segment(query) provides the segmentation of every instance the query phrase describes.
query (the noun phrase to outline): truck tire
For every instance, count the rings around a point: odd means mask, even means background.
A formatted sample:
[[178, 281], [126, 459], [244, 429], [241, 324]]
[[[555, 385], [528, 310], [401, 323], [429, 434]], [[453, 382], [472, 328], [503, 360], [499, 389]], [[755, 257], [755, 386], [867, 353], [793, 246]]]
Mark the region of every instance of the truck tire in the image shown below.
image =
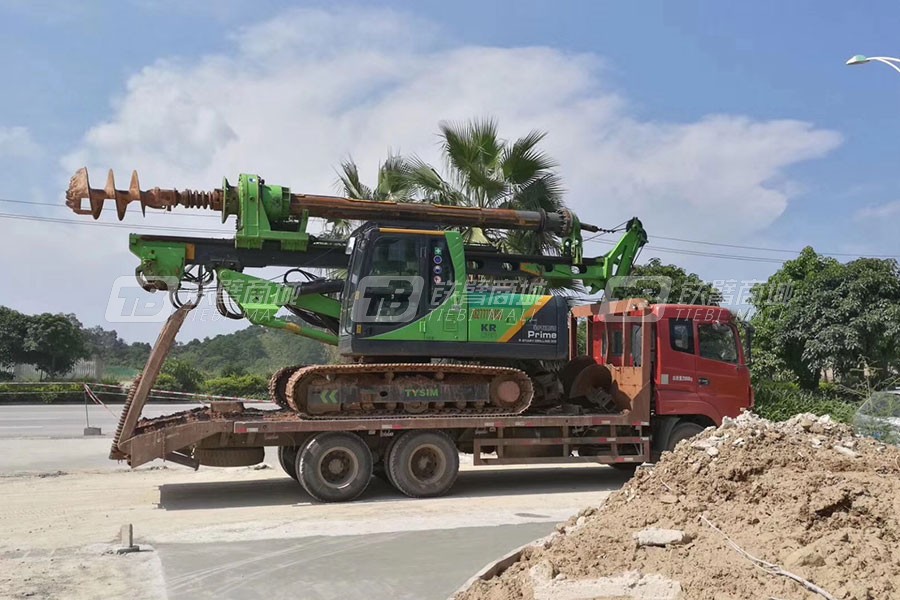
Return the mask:
[[693, 437], [702, 432], [705, 428], [697, 423], [689, 422], [684, 422], [677, 425], [672, 429], [666, 448], [669, 451], [674, 451], [675, 446], [681, 441]]
[[233, 467], [250, 466], [263, 462], [265, 455], [265, 449], [262, 447], [239, 447], [235, 448], [196, 448], [192, 456], [202, 465], [216, 467]]
[[353, 500], [361, 494], [369, 484], [373, 471], [373, 459], [370, 449], [360, 437], [352, 433], [340, 432], [327, 432], [314, 435], [298, 452], [295, 464], [299, 482], [312, 497], [321, 502], [341, 502]]
[[296, 463], [298, 448], [293, 446], [280, 446], [278, 449], [278, 458], [280, 466], [287, 475], [296, 481], [298, 480], [298, 477], [296, 469]]
[[432, 497], [443, 495], [451, 488], [457, 477], [459, 469], [459, 456], [456, 446], [447, 434], [437, 431], [411, 431], [402, 435], [393, 443], [387, 458], [388, 472], [391, 483], [400, 491], [406, 495], [415, 498]]
[[387, 444], [382, 454], [381, 459], [374, 464], [373, 471], [374, 476], [394, 486], [388, 466], [389, 457], [394, 444], [399, 436], [394, 435]]
[[629, 476], [633, 476], [642, 463], [613, 463], [608, 465], [618, 472], [625, 474]]

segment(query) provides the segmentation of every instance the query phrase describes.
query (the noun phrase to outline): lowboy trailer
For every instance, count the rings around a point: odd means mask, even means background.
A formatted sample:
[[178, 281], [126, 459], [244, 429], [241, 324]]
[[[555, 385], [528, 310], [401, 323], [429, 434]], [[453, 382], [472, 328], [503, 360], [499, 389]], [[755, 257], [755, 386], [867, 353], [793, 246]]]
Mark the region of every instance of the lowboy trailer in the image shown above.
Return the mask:
[[569, 316], [570, 359], [556, 377], [570, 403], [508, 415], [465, 416], [430, 411], [427, 415], [312, 417], [288, 409], [266, 410], [248, 408], [240, 401], [213, 402], [205, 407], [153, 419], [139, 418], [156, 378], [190, 306], [176, 309], [162, 330], [142, 375], [135, 383], [123, 409], [110, 456], [136, 467], [158, 458], [190, 466], [242, 466], [263, 462], [265, 446], [276, 446], [282, 469], [318, 501], [350, 501], [363, 492], [374, 474], [386, 478], [397, 490], [411, 497], [430, 497], [448, 493], [457, 477], [460, 453], [472, 454], [474, 465], [596, 463], [630, 471], [681, 441], [752, 406], [753, 397], [744, 350], [735, 319], [725, 307], [655, 304], [635, 299], [574, 307]]

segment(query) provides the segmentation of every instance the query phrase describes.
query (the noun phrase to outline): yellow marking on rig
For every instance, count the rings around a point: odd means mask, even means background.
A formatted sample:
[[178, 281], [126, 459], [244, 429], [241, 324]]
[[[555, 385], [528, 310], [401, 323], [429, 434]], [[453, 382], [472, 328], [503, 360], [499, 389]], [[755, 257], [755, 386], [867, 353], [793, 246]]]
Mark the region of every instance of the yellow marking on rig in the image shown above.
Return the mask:
[[533, 306], [526, 311], [516, 325], [509, 330], [500, 338], [500, 342], [508, 342], [524, 327], [525, 323], [541, 310], [552, 298], [552, 294], [545, 296], [541, 296]]
[[195, 244], [185, 244], [185, 250], [186, 260], [191, 261], [195, 259]]
[[419, 230], [403, 228], [379, 228], [379, 232], [383, 233], [402, 234], [414, 234], [438, 236], [444, 236], [444, 232], [435, 230]]

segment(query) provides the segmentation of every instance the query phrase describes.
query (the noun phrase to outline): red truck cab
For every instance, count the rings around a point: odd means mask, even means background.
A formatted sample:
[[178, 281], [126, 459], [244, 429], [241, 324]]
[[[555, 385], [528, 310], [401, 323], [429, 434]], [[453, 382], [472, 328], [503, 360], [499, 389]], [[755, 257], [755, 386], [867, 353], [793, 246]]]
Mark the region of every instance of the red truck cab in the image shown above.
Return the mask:
[[[587, 354], [598, 363], [614, 368], [637, 367], [646, 373], [650, 388], [650, 408], [654, 452], [670, 449], [679, 441], [697, 433], [706, 427], [721, 424], [723, 417], [735, 417], [754, 404], [747, 358], [736, 319], [728, 309], [714, 306], [668, 304], [651, 304], [642, 298], [620, 301], [606, 302], [573, 309], [573, 319], [585, 319], [587, 327]], [[582, 355], [574, 338], [571, 356]]]

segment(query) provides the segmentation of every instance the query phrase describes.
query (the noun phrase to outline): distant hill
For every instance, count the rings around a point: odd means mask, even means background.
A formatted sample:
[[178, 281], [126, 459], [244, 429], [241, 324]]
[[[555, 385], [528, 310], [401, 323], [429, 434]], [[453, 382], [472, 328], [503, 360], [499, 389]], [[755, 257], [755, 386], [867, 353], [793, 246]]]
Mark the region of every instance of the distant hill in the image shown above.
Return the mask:
[[[334, 349], [318, 342], [289, 333], [258, 326], [251, 326], [236, 332], [203, 339], [195, 339], [185, 343], [177, 343], [170, 356], [185, 361], [208, 375], [214, 376], [225, 372], [238, 371], [252, 374], [269, 375], [280, 367], [295, 364], [319, 364], [332, 362], [336, 356]], [[146, 343], [127, 344], [113, 331], [96, 327], [83, 330], [90, 354], [101, 358], [105, 365], [105, 371], [117, 378], [129, 378], [142, 369], [151, 349], [151, 345]]]
[[189, 362], [202, 371], [212, 374], [220, 373], [226, 370], [243, 370], [249, 373], [267, 375], [284, 366], [296, 364], [320, 364], [332, 362], [336, 354], [332, 348], [316, 341], [286, 332], [258, 326], [251, 326], [246, 329], [201, 340], [196, 339], [186, 343], [177, 345], [173, 352], [173, 356]]

